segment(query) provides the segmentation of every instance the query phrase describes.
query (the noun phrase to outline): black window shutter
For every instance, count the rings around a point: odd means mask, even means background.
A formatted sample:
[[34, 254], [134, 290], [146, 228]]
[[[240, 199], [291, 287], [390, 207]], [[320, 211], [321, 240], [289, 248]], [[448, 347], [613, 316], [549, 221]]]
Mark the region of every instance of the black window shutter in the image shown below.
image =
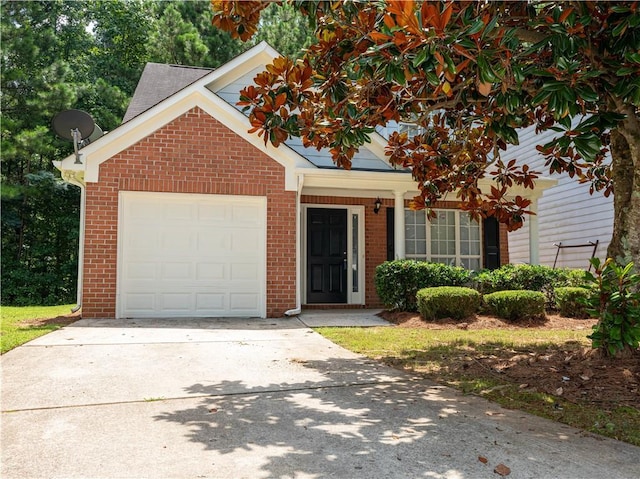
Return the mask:
[[500, 255], [499, 232], [499, 224], [496, 218], [490, 217], [483, 220], [483, 238], [484, 260], [484, 268], [491, 269], [496, 269], [500, 267]]
[[394, 208], [386, 207], [386, 222], [387, 244], [387, 260], [392, 262], [395, 258], [395, 234], [394, 223], [395, 225], [394, 216]]

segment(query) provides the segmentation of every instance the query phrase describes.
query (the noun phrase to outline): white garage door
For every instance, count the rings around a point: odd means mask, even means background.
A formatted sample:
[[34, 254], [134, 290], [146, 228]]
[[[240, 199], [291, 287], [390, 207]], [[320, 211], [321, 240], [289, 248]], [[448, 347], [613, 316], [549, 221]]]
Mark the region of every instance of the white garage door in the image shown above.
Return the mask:
[[120, 192], [118, 297], [119, 317], [185, 317], [266, 316], [266, 198], [262, 197], [133, 192]]

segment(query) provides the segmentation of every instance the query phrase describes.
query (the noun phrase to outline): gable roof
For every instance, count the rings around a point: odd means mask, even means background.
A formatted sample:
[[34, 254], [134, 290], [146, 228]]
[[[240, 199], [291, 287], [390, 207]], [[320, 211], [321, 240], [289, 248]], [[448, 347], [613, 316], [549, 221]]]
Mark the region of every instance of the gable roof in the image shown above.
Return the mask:
[[[368, 187], [375, 189], [374, 180], [379, 180], [397, 190], [412, 191], [417, 189], [409, 171], [392, 169], [385, 156], [386, 140], [376, 132], [371, 135], [371, 142], [362, 148], [363, 156], [355, 160], [351, 171], [346, 171], [328, 164], [327, 158], [319, 157], [315, 148], [305, 148], [294, 139], [276, 148], [256, 135], [247, 133], [251, 126], [248, 117], [241, 112], [234, 100], [224, 92], [225, 86], [242, 81], [241, 77], [252, 77], [251, 72], [271, 61], [279, 54], [264, 41], [215, 70], [174, 65], [149, 64], [145, 69], [125, 117], [125, 121], [117, 128], [81, 149], [82, 160], [78, 163], [74, 154], [54, 163], [65, 179], [79, 185], [99, 181], [99, 165], [191, 109], [198, 107], [219, 121], [246, 141], [285, 167], [285, 187], [287, 191], [297, 190], [300, 184], [297, 175], [313, 175], [318, 182], [322, 176], [328, 185], [335, 185], [336, 179], [361, 178]], [[384, 168], [375, 167], [376, 163]]]
[[153, 63], [149, 61], [145, 66], [134, 93], [122, 121], [124, 123], [144, 112], [211, 72], [214, 69], [187, 66]]

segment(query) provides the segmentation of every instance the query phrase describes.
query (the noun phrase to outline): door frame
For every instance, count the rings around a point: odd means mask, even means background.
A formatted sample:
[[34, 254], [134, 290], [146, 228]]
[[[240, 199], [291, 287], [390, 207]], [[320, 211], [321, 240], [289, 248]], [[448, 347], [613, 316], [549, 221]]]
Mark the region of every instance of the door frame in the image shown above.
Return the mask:
[[[358, 292], [353, 292], [353, 274], [347, 274], [347, 300], [346, 305], [365, 305], [365, 242], [364, 238], [365, 228], [365, 207], [361, 205], [309, 204], [302, 204], [301, 219], [301, 245], [302, 271], [301, 292], [302, 304], [307, 304], [307, 238], [308, 234], [307, 227], [307, 212], [308, 208], [330, 209], [339, 209], [346, 210], [347, 214], [347, 272], [352, 272], [354, 267], [353, 248], [353, 216], [357, 214], [358, 222], [358, 235], [357, 250], [358, 256], [357, 266]], [[312, 303], [321, 305], [322, 303]]]

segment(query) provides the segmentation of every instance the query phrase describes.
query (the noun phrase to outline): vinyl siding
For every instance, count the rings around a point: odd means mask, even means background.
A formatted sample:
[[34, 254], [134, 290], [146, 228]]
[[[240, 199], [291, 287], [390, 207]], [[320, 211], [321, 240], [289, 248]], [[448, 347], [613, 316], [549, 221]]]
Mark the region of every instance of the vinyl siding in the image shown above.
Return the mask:
[[[600, 193], [589, 194], [589, 184], [581, 184], [574, 178], [563, 174], [551, 176], [558, 180], [558, 184], [544, 192], [538, 203], [539, 240], [541, 264], [552, 266], [558, 250], [554, 244], [575, 245], [599, 241], [596, 256], [603, 257], [612, 235], [613, 223], [613, 197], [606, 198]], [[547, 176], [549, 171], [544, 168], [544, 158], [535, 150], [536, 145], [548, 142], [559, 133], [547, 132], [540, 135], [535, 134], [534, 128], [527, 128], [520, 132], [520, 145], [512, 147], [503, 155], [503, 159], [508, 161], [514, 158], [521, 164], [527, 163], [531, 168]], [[510, 258], [513, 263], [525, 263], [529, 261], [529, 234], [528, 221], [520, 230], [509, 233], [509, 250]], [[589, 259], [593, 251], [593, 246], [577, 248], [561, 249], [558, 255], [557, 267], [587, 268]]]

